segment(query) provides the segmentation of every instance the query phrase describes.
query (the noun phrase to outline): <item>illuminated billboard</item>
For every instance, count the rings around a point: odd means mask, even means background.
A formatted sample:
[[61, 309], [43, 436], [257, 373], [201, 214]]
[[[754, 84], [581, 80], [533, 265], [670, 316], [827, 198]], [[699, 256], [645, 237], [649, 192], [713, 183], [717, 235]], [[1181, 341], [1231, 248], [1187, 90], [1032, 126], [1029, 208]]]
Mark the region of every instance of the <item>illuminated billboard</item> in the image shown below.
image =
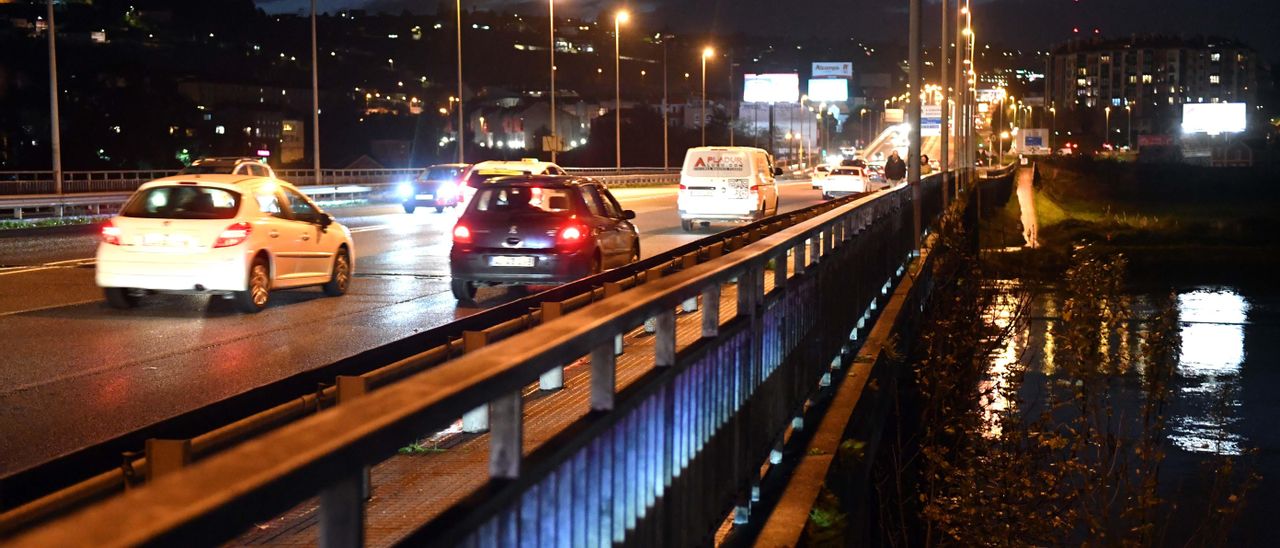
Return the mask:
[[810, 101], [823, 102], [840, 102], [847, 101], [849, 97], [848, 80], [842, 79], [810, 79], [808, 82], [808, 94]]
[[799, 101], [799, 79], [797, 73], [788, 73], [784, 74], [745, 74], [744, 101], [750, 103], [793, 103]]
[[1237, 133], [1246, 131], [1247, 109], [1245, 103], [1195, 103], [1183, 105], [1182, 131], [1187, 134], [1200, 133], [1215, 135], [1225, 133]]

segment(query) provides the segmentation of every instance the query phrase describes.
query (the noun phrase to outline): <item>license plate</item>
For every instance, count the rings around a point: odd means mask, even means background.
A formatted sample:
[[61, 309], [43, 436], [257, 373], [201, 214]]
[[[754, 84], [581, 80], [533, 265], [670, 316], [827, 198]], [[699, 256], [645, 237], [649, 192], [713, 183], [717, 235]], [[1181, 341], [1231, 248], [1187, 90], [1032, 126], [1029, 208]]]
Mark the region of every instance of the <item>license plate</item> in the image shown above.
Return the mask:
[[714, 195], [714, 190], [705, 189], [691, 189], [687, 191], [690, 197], [706, 197]]
[[163, 246], [168, 245], [168, 237], [166, 234], [154, 233], [145, 234], [143, 238], [143, 245], [148, 246]]
[[416, 198], [420, 200], [432, 200], [436, 197], [432, 194], [419, 194]]
[[517, 267], [530, 268], [535, 266], [535, 257], [513, 256], [495, 256], [490, 258], [490, 265], [497, 267]]

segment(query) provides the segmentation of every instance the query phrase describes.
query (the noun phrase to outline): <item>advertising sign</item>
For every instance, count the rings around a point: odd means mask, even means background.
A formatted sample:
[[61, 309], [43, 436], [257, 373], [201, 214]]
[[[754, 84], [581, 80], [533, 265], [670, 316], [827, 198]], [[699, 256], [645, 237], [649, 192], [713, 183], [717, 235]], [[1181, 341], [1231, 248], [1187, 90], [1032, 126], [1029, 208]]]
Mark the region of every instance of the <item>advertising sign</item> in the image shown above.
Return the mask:
[[898, 124], [904, 122], [904, 111], [901, 109], [891, 109], [893, 108], [884, 110], [884, 122], [888, 124]]
[[792, 73], [784, 74], [746, 74], [744, 86], [744, 101], [759, 103], [778, 103], [799, 102], [799, 81], [798, 74]]
[[941, 105], [923, 105], [921, 116], [921, 136], [941, 136]]
[[1174, 140], [1172, 136], [1168, 135], [1137, 135], [1137, 143], [1139, 148], [1150, 147], [1170, 147], [1174, 145]]
[[823, 102], [840, 102], [847, 101], [849, 97], [848, 80], [840, 79], [810, 79], [808, 82], [808, 94], [810, 101]]
[[852, 62], [816, 62], [812, 64], [812, 77], [816, 79], [833, 78], [843, 78], [847, 79], [852, 78]]
[[1201, 133], [1213, 135], [1244, 132], [1246, 128], [1247, 109], [1245, 103], [1196, 103], [1183, 105], [1183, 114], [1182, 129], [1184, 133]]
[[1052, 153], [1049, 143], [1049, 131], [1046, 129], [1032, 128], [1033, 129], [1024, 128], [1019, 131], [1017, 144], [1019, 150], [1022, 154], [1031, 156], [1042, 155], [1048, 155]]

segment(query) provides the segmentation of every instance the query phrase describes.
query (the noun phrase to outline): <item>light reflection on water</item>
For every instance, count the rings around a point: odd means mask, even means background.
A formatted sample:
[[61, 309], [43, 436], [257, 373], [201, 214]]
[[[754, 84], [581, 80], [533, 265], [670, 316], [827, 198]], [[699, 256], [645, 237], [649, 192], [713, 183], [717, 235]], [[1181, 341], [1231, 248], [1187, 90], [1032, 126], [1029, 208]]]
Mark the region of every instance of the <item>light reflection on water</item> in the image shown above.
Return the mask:
[[1171, 417], [1169, 438], [1184, 451], [1213, 453], [1227, 455], [1239, 455], [1245, 440], [1231, 428], [1239, 421], [1240, 402], [1234, 394], [1240, 382], [1241, 367], [1245, 358], [1244, 331], [1249, 305], [1245, 298], [1230, 289], [1195, 290], [1180, 294], [1177, 299], [1182, 341], [1182, 353], [1177, 372], [1180, 407], [1192, 412]]
[[[1178, 294], [1176, 301], [1182, 343], [1180, 360], [1172, 384], [1174, 388], [1166, 433], [1173, 445], [1186, 452], [1239, 455], [1247, 442], [1234, 427], [1240, 422], [1241, 404], [1237, 396], [1245, 353], [1244, 329], [1250, 307], [1247, 299], [1231, 289], [1214, 288], [1184, 291]], [[1055, 360], [1055, 332], [1060, 307], [1056, 293], [1044, 292], [1032, 299], [1024, 321], [1010, 330], [1010, 336], [992, 356], [987, 374], [979, 387], [989, 437], [1000, 436], [997, 414], [1015, 404], [1003, 378], [1010, 371], [1025, 367], [1028, 374], [1023, 397], [1036, 398], [1035, 394], [1060, 381]], [[1114, 336], [1100, 336], [1099, 342], [1103, 349], [1114, 350], [1116, 355], [1107, 357], [1099, 366], [1118, 375], [1134, 375], [1140, 380], [1147, 374], [1141, 348], [1148, 333], [1147, 320], [1157, 312], [1155, 302], [1149, 296], [1137, 295], [1129, 304], [1132, 321], [1121, 324]], [[1013, 322], [1025, 296], [1014, 283], [1000, 282], [995, 286], [1001, 294], [987, 314], [986, 320], [1003, 329]], [[1134, 399], [1144, 397], [1140, 392], [1134, 392]]]

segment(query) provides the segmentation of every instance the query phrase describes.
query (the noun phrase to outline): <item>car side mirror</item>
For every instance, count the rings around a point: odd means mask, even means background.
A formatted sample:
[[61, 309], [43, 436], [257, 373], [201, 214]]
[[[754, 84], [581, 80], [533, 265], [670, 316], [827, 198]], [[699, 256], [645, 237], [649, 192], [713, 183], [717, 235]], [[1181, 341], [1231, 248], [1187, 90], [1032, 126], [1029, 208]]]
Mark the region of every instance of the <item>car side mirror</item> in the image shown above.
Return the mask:
[[315, 221], [322, 229], [326, 229], [334, 223], [335, 221], [334, 217], [330, 214], [326, 213], [317, 213]]
[[634, 220], [637, 216], [634, 210], [623, 210], [623, 218], [626, 220]]
[[783, 175], [783, 169], [778, 167], [774, 167], [772, 171], [773, 175], [773, 176], [778, 177]]

